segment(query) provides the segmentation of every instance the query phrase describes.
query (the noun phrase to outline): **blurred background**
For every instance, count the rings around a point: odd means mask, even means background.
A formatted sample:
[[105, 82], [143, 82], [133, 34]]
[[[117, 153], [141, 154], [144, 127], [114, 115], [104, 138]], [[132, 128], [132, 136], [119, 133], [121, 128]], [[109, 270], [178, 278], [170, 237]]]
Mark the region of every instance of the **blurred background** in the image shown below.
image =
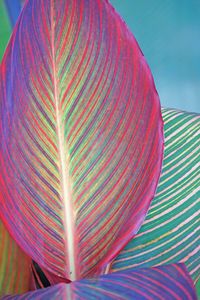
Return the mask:
[[[200, 113], [200, 0], [167, 0], [163, 1], [159, 0], [110, 0], [111, 3], [123, 18], [139, 43], [141, 49], [144, 54], [153, 74], [155, 82], [160, 98], [162, 106]], [[15, 23], [23, 5], [24, 0], [0, 0], [0, 60], [1, 60]]]

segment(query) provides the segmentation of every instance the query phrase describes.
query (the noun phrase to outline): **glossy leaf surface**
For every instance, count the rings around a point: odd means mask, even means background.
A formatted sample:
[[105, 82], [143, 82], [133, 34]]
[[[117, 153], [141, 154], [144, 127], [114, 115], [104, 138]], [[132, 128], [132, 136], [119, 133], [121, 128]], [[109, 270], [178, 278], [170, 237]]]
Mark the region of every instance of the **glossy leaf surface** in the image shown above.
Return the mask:
[[167, 299], [172, 299], [197, 300], [196, 293], [192, 281], [184, 264], [175, 264], [154, 268], [138, 269], [138, 270], [126, 272], [118, 272], [111, 274], [101, 276], [98, 278], [84, 279], [79, 281], [75, 281], [70, 284], [60, 284], [49, 288], [43, 289], [18, 297], [9, 296], [2, 299], [72, 299], [117, 299], [115, 300], [124, 299], [150, 300]]
[[30, 283], [31, 272], [30, 268], [31, 260], [19, 247], [10, 235], [0, 219], [0, 298], [5, 294], [19, 294], [28, 292]]
[[159, 100], [149, 68], [133, 36], [123, 21], [107, 1], [99, 0], [62, 0], [58, 3], [54, 0], [27, 0], [10, 42], [1, 65], [0, 76], [1, 119], [0, 124], [0, 196], [3, 200], [0, 204], [0, 214], [9, 230], [20, 245], [35, 261], [56, 275], [73, 280], [82, 277], [102, 273], [107, 265], [137, 232], [143, 221], [155, 192], [161, 168], [163, 148], [163, 131]]
[[153, 200], [146, 218], [139, 232], [134, 238], [122, 251], [112, 264], [112, 271], [126, 270], [134, 268], [147, 267], [171, 263], [181, 262], [185, 263], [195, 284], [199, 278], [200, 270], [200, 245], [199, 241], [200, 231], [199, 225], [200, 197], [199, 185], [200, 181], [200, 168], [199, 164], [200, 150], [200, 115], [192, 113], [188, 113], [176, 110], [168, 109], [162, 109], [162, 113], [164, 122], [165, 146], [163, 167], [155, 198]]

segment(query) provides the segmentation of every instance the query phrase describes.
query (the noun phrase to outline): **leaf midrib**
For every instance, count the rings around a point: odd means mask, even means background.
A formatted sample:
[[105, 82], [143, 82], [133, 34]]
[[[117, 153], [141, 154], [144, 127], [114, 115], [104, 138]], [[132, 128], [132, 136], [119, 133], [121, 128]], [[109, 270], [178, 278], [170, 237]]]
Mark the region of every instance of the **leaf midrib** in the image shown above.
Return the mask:
[[55, 34], [54, 11], [54, 5], [53, 0], [51, 0], [51, 47], [52, 53], [53, 83], [55, 106], [57, 138], [58, 148], [58, 160], [60, 172], [61, 201], [63, 202], [64, 213], [64, 217], [63, 224], [64, 222], [65, 239], [64, 237], [65, 243], [65, 248], [68, 254], [65, 254], [66, 260], [66, 264], [70, 269], [66, 273], [70, 274], [70, 280], [76, 280], [76, 274], [74, 248], [74, 224], [72, 204], [72, 197], [70, 185], [69, 173], [67, 169], [68, 164], [67, 163], [66, 152], [64, 138], [64, 133], [61, 122], [61, 112], [59, 102], [59, 94], [57, 78], [56, 62], [55, 51]]

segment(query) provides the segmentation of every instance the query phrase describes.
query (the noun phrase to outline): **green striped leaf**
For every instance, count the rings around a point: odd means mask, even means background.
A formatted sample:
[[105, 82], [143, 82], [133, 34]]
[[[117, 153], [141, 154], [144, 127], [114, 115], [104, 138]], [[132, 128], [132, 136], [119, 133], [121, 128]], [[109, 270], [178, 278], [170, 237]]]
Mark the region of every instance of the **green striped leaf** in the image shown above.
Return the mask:
[[200, 181], [199, 162], [200, 149], [199, 151], [200, 116], [197, 114], [162, 108], [162, 113], [164, 122], [165, 142], [165, 149], [163, 167], [156, 195], [152, 203], [144, 223], [137, 235], [123, 250], [115, 260], [111, 267], [112, 272], [132, 268], [148, 267], [178, 262], [184, 262], [186, 265], [195, 283], [196, 283], [199, 275], [200, 258], [199, 253], [200, 248], [199, 243], [199, 221], [200, 197], [199, 185]]

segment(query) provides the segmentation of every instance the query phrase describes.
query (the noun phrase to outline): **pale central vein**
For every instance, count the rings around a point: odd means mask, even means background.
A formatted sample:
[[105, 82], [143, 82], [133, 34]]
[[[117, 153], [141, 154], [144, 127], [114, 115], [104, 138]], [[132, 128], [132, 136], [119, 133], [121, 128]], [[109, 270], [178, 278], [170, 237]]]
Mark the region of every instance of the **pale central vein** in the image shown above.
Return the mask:
[[70, 280], [75, 280], [76, 278], [75, 257], [74, 254], [74, 222], [72, 204], [72, 197], [70, 183], [68, 166], [67, 162], [66, 153], [66, 147], [64, 139], [64, 130], [62, 126], [61, 119], [61, 111], [59, 103], [59, 94], [57, 82], [57, 76], [55, 60], [55, 49], [54, 45], [55, 39], [54, 25], [53, 8], [53, 0], [52, 0], [51, 7], [51, 19], [52, 49], [53, 73], [53, 79], [54, 93], [56, 113], [57, 140], [58, 144], [59, 165], [61, 181], [60, 180], [61, 188], [61, 197], [63, 202], [64, 214], [64, 219], [65, 241], [65, 247], [67, 251], [66, 260], [69, 259], [66, 262], [70, 269], [68, 273], [70, 274]]

